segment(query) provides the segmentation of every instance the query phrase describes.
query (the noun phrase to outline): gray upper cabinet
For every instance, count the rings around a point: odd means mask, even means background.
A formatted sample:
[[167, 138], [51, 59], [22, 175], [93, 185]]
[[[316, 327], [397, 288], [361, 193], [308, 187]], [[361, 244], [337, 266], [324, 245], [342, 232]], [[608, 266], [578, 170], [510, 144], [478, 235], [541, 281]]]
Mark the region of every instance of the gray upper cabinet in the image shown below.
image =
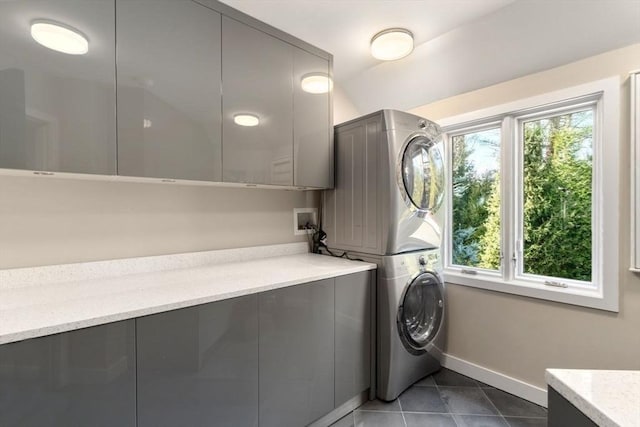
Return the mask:
[[128, 176], [168, 178], [209, 181], [222, 181], [222, 172], [220, 83], [221, 77], [220, 26], [221, 14], [191, 1], [159, 0], [117, 0], [117, 59], [118, 97], [117, 101], [118, 123], [118, 174]]
[[[114, 0], [10, 0], [0, 2], [0, 168], [111, 175], [116, 173], [115, 96], [115, 37]], [[73, 42], [54, 46], [74, 53], [69, 54], [39, 44], [31, 34], [33, 24], [55, 25], [59, 28], [72, 29]], [[39, 35], [41, 41], [52, 43], [52, 38]]]
[[[11, 169], [152, 178], [322, 188], [333, 187], [333, 160], [331, 110], [331, 93], [310, 93], [302, 89], [302, 79], [310, 75], [331, 75], [331, 55], [214, 0], [0, 0], [0, 169]], [[57, 31], [66, 31], [73, 42], [52, 47], [50, 38], [32, 38], [33, 25], [57, 25]]]
[[[223, 181], [228, 182], [281, 185], [293, 185], [293, 122], [292, 87], [293, 47], [276, 38], [223, 15], [222, 22], [222, 70], [223, 92]], [[259, 122], [252, 126], [242, 125], [239, 115], [249, 116]]]
[[7, 344], [0, 346], [0, 427], [50, 427], [73, 426], [111, 427], [136, 427], [136, 382], [135, 329], [133, 319], [70, 332]]
[[322, 77], [328, 77], [330, 73], [329, 61], [298, 48], [294, 48], [294, 54], [294, 185], [299, 186], [325, 188], [333, 188], [333, 150], [331, 138], [333, 131], [330, 118], [330, 92], [323, 92], [317, 93], [303, 89], [302, 83], [305, 78]]

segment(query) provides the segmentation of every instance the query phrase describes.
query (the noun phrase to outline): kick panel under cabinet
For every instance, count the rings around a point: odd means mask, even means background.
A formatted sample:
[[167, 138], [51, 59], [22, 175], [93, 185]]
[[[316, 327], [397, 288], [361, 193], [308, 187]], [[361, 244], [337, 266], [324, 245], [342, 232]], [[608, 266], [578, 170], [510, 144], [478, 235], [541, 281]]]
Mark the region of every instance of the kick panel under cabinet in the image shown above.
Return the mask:
[[[310, 74], [331, 75], [332, 55], [214, 0], [17, 0], [0, 2], [0, 53], [5, 60], [0, 66], [0, 168], [4, 173], [19, 170], [53, 173], [69, 173], [174, 180], [252, 184], [304, 188], [330, 188], [333, 184], [333, 151], [331, 93], [304, 93], [300, 80]], [[83, 55], [67, 55], [38, 45], [28, 32], [32, 20], [45, 18], [72, 27], [88, 37], [88, 52]], [[259, 125], [251, 127], [236, 125], [234, 115], [250, 114], [258, 118]]]

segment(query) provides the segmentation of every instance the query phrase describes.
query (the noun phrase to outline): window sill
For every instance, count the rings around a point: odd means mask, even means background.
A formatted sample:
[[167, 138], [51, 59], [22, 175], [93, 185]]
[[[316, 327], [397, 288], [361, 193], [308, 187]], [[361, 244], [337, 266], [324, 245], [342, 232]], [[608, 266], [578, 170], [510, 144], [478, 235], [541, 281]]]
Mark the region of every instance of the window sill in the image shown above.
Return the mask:
[[[540, 283], [520, 281], [511, 281], [507, 282], [500, 278], [482, 274], [474, 275], [463, 274], [452, 270], [445, 270], [444, 275], [445, 282], [454, 284], [522, 296], [550, 301], [608, 311], [619, 312], [618, 294], [604, 286], [599, 289], [589, 289], [573, 287], [565, 288], [558, 288], [546, 286]], [[609, 287], [617, 287], [617, 283]]]

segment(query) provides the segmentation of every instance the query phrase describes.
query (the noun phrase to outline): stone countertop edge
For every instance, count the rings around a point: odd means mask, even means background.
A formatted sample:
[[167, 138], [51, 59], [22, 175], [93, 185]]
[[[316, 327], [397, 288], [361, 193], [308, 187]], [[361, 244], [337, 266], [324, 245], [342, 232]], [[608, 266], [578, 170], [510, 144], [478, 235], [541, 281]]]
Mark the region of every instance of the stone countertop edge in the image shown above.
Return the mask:
[[[127, 273], [119, 276], [108, 275], [80, 280], [69, 270], [72, 280], [68, 282], [60, 281], [60, 275], [56, 273], [56, 280], [50, 284], [0, 287], [0, 345], [149, 315], [267, 291], [374, 269], [376, 264], [339, 259], [323, 255], [299, 253], [249, 259], [241, 256], [218, 263], [167, 270]], [[73, 294], [67, 297], [63, 293], [67, 289]], [[76, 265], [81, 269], [86, 268], [85, 263]]]
[[[545, 379], [548, 385], [554, 389], [585, 415], [600, 427], [640, 427], [640, 371], [626, 370], [618, 370], [556, 369], [546, 369]], [[599, 389], [597, 395], [592, 395], [595, 387]], [[594, 381], [601, 384], [593, 384]]]

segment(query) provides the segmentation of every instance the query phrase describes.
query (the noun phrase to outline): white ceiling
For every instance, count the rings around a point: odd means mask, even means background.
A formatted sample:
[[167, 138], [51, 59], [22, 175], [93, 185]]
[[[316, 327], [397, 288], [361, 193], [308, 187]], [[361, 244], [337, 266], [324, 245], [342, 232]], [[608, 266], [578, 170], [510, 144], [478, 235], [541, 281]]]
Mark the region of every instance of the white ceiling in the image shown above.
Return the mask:
[[[361, 114], [383, 108], [408, 109], [440, 99], [571, 62], [579, 59], [640, 41], [640, 0], [222, 0], [227, 4], [334, 54], [334, 79]], [[411, 56], [400, 60], [386, 63], [371, 58], [368, 51], [370, 38], [379, 30], [397, 26], [407, 28], [415, 34], [416, 47]]]
[[414, 35], [415, 45], [419, 45], [513, 2], [514, 0], [341, 0], [221, 0], [225, 3], [271, 25], [306, 41], [334, 55], [334, 72], [337, 80], [343, 80], [358, 74], [363, 70], [374, 66], [380, 62], [369, 55], [369, 43], [372, 36], [384, 29], [394, 27], [402, 27], [410, 30]]

